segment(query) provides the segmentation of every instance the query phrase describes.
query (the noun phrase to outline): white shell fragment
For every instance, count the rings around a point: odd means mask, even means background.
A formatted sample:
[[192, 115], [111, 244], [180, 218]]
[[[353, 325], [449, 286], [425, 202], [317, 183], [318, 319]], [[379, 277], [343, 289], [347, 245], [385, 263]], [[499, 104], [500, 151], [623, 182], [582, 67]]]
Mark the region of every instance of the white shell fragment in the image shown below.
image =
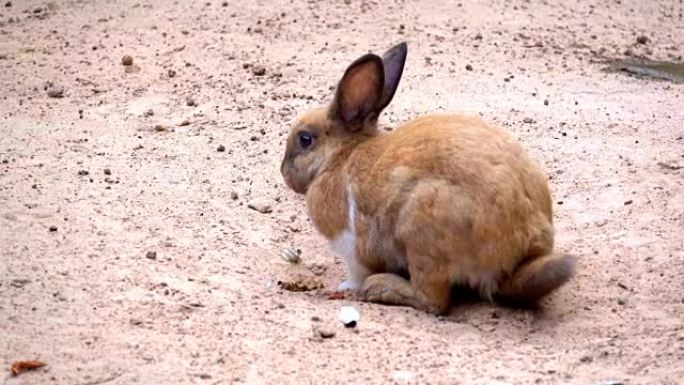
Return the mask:
[[283, 259], [289, 263], [296, 264], [300, 262], [301, 251], [297, 250], [298, 251], [295, 251], [290, 248], [286, 248], [281, 252], [281, 256]]
[[351, 306], [344, 306], [339, 309], [338, 317], [339, 321], [346, 327], [355, 327], [360, 318], [359, 312], [355, 308]]

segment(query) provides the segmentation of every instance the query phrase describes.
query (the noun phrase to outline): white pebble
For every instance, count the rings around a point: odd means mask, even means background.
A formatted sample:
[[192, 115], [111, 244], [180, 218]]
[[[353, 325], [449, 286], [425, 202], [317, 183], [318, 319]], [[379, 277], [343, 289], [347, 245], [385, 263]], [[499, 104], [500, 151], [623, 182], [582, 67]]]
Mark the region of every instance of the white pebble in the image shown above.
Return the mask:
[[344, 306], [339, 309], [338, 317], [339, 321], [347, 327], [355, 327], [360, 318], [359, 312], [353, 307], [349, 306]]

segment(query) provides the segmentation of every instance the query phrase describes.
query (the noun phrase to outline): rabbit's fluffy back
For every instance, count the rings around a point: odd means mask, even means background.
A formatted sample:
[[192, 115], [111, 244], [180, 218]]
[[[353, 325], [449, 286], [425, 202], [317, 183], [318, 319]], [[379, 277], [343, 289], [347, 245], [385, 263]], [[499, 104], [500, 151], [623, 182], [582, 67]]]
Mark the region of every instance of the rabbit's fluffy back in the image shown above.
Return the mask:
[[[496, 292], [498, 283], [504, 275], [509, 274], [524, 258], [549, 253], [553, 247], [553, 231], [550, 193], [544, 176], [518, 143], [506, 133], [475, 118], [456, 115], [432, 115], [416, 119], [388, 134], [379, 135], [356, 145], [351, 152], [342, 151], [339, 158], [332, 158], [326, 172], [314, 181], [307, 195], [312, 220], [332, 242], [352, 227], [357, 235], [356, 245], [358, 262], [372, 272], [389, 271], [399, 273], [407, 269], [406, 244], [422, 244], [431, 259], [429, 263], [448, 269], [453, 283], [465, 284], [482, 290], [487, 297]], [[350, 202], [355, 204], [355, 216], [351, 225]], [[443, 260], [434, 261], [434, 256], [442, 256]]]

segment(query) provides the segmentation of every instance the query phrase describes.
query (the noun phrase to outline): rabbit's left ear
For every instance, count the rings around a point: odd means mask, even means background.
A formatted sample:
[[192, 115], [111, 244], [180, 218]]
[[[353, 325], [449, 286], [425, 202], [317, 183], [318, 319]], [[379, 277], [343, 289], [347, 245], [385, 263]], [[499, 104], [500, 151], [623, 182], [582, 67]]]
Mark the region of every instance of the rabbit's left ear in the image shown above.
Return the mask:
[[329, 116], [333, 119], [341, 122], [347, 130], [353, 132], [358, 131], [369, 118], [377, 117], [377, 108], [383, 95], [384, 75], [382, 59], [374, 54], [366, 54], [354, 62], [348, 67], [338, 85], [334, 99], [330, 107]]
[[391, 101], [398, 87], [403, 71], [407, 55], [407, 46], [406, 42], [401, 42], [390, 49], [384, 54], [382, 59], [384, 70], [384, 83], [382, 96], [376, 108], [376, 112], [379, 114]]

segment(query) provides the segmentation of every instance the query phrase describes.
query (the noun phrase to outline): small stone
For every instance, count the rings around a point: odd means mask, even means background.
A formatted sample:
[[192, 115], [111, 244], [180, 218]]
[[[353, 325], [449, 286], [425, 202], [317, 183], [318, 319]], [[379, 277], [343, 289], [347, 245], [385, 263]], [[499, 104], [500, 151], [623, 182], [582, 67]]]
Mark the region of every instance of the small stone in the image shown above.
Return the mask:
[[47, 93], [48, 97], [55, 98], [60, 98], [64, 97], [64, 88], [60, 86], [51, 86], [47, 91]]
[[355, 308], [351, 306], [344, 306], [339, 309], [338, 317], [339, 321], [346, 327], [352, 328], [356, 326], [357, 323], [360, 318], [359, 312]]
[[261, 76], [265, 75], [266, 71], [265, 67], [257, 65], [257, 66], [252, 67], [252, 73], [256, 76]]
[[154, 111], [151, 109], [149, 109], [147, 110], [143, 113], [144, 118], [145, 117], [150, 117], [154, 115]]
[[630, 200], [625, 201], [624, 204], [625, 205], [631, 205], [633, 202], [634, 201], [630, 199]]
[[58, 230], [57, 226], [53, 225], [49, 226], [49, 231], [52, 232], [56, 232]]
[[79, 170], [77, 174], [80, 176], [85, 176], [89, 175], [89, 171], [87, 170]]
[[217, 152], [224, 152], [226, 148], [225, 147], [224, 145], [219, 145], [217, 148]]
[[125, 66], [129, 66], [133, 65], [133, 60], [132, 56], [128, 55], [124, 55], [122, 59], [122, 64]]
[[137, 73], [141, 71], [141, 68], [137, 65], [129, 65], [131, 66], [127, 66], [125, 70], [125, 73], [130, 74]]
[[174, 77], [177, 75], [176, 71], [172, 69], [168, 69], [167, 74], [169, 78], [173, 78]]
[[154, 131], [159, 132], [161, 132], [166, 131], [166, 127], [160, 124], [158, 124], [154, 126]]
[[261, 199], [257, 199], [257, 200], [250, 201], [248, 204], [248, 208], [249, 208], [263, 214], [271, 213], [272, 212], [272, 208], [270, 204], [265, 200]]
[[622, 306], [626, 305], [626, 300], [622, 298], [618, 298], [617, 301], [618, 304]]
[[287, 262], [293, 264], [298, 264], [301, 260], [301, 250], [296, 251], [290, 248], [285, 248], [281, 253], [281, 257]]
[[12, 7], [12, 2], [10, 1], [8, 1], [3, 5], [8, 8], [11, 7]]
[[213, 378], [212, 377], [212, 376], [206, 373], [202, 373], [198, 375], [199, 378], [204, 380], [209, 379]]
[[234, 191], [231, 191], [230, 196], [232, 200], [237, 200], [239, 197], [238, 193]]
[[471, 64], [467, 64], [465, 67], [466, 70], [468, 71], [472, 71], [473, 69], [472, 65]]
[[136, 326], [138, 326], [142, 324], [144, 322], [140, 319], [136, 318], [131, 318], [129, 321], [130, 324]]
[[146, 257], [147, 259], [156, 260], [157, 256], [157, 255], [156, 251], [149, 251], [146, 253]]
[[222, 2], [222, 7], [227, 7], [228, 6], [228, 2], [227, 1], [223, 1], [225, 2]]
[[641, 35], [636, 38], [637, 45], [638, 44], [644, 45], [648, 43], [649, 43], [650, 39], [646, 36], [645, 35]]
[[109, 168], [105, 168], [104, 170], [104, 174], [107, 175], [111, 175], [111, 170]]
[[549, 105], [549, 103], [548, 99], [545, 99], [544, 101], [544, 105], [547, 106]]
[[579, 361], [582, 363], [589, 363], [593, 361], [592, 357], [588, 356], [582, 356]]
[[187, 119], [183, 120], [180, 124], [179, 122], [179, 126], [181, 126], [181, 127], [190, 125], [190, 121]]
[[10, 284], [12, 287], [17, 288], [22, 288], [31, 282], [29, 279], [13, 279]]
[[530, 117], [526, 117], [523, 119], [523, 123], [530, 124], [534, 123], [536, 121], [532, 118]]
[[197, 105], [196, 101], [195, 100], [192, 96], [188, 96], [186, 99], [186, 105], [192, 107]]
[[324, 339], [328, 339], [333, 338], [336, 334], [335, 330], [331, 328], [326, 327], [322, 326], [317, 326], [313, 328], [314, 330], [314, 335], [318, 337], [320, 337]]

